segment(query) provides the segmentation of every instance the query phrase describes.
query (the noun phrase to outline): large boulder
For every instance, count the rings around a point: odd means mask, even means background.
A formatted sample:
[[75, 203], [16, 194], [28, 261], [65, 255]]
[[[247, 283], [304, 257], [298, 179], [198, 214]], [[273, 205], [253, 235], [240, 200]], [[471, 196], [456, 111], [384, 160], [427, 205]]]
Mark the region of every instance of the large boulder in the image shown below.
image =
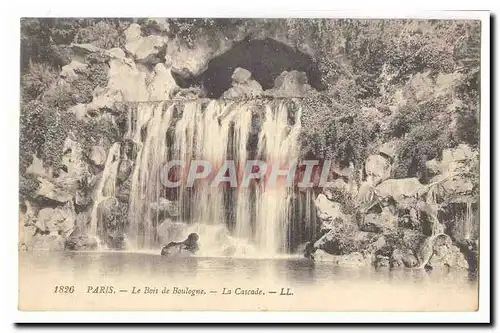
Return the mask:
[[100, 145], [96, 145], [91, 147], [90, 155], [89, 157], [93, 164], [97, 166], [102, 166], [105, 164], [107, 157], [106, 149]]
[[425, 249], [428, 243], [428, 237], [417, 231], [405, 229], [398, 229], [383, 236], [385, 241], [375, 252], [375, 254], [390, 258], [390, 267], [404, 267], [411, 268], [421, 266], [423, 257], [422, 253]]
[[410, 248], [398, 248], [394, 249], [390, 258], [390, 267], [395, 268], [403, 267], [410, 268], [414, 268], [420, 265], [420, 262], [414, 251]]
[[389, 141], [382, 144], [378, 149], [378, 153], [388, 158], [393, 159], [395, 158], [397, 153], [398, 147], [400, 143], [399, 139], [393, 139]]
[[44, 200], [48, 200], [63, 204], [71, 200], [75, 192], [71, 189], [56, 181], [40, 177], [36, 179], [39, 183], [38, 189], [34, 195], [34, 199]]
[[149, 101], [160, 101], [170, 99], [172, 99], [179, 90], [179, 87], [174, 79], [171, 71], [167, 69], [163, 63], [158, 63], [153, 70], [149, 75], [148, 81], [150, 82], [147, 88], [149, 95]]
[[389, 178], [391, 174], [391, 165], [388, 159], [380, 155], [370, 155], [367, 159], [365, 163], [365, 171], [367, 175], [368, 180], [371, 184], [376, 185]]
[[147, 101], [149, 97], [149, 94], [146, 83], [147, 74], [145, 71], [141, 71], [131, 59], [126, 58], [122, 50], [118, 49], [113, 49], [107, 52], [110, 56], [107, 88], [111, 91], [119, 91], [122, 93], [124, 101]]
[[121, 202], [116, 197], [109, 197], [98, 204], [97, 210], [99, 237], [109, 248], [120, 249], [125, 248], [125, 239], [124, 235], [125, 225], [127, 218], [127, 205]]
[[223, 93], [223, 98], [229, 99], [236, 98], [250, 98], [258, 96], [262, 94], [263, 92], [261, 85], [256, 81], [251, 79], [251, 74], [248, 70], [241, 68], [236, 68], [232, 76], [232, 87], [228, 90]]
[[64, 243], [64, 247], [66, 250], [77, 251], [84, 251], [93, 250], [97, 249], [98, 245], [97, 241], [94, 237], [90, 237], [80, 228], [76, 228], [66, 239]]
[[335, 202], [328, 200], [325, 194], [319, 194], [314, 202], [317, 209], [318, 217], [322, 220], [333, 220], [337, 218], [344, 219], [345, 215], [342, 212], [342, 207], [340, 203]]
[[435, 238], [434, 243], [432, 249], [432, 254], [426, 264], [426, 268], [437, 269], [447, 269], [452, 268], [465, 269], [469, 270], [469, 265], [465, 257], [457, 246], [453, 245], [451, 239], [447, 236], [443, 235], [443, 236]]
[[382, 233], [386, 233], [395, 230], [398, 226], [398, 216], [388, 207], [383, 207], [381, 214], [375, 213], [369, 213], [363, 216], [362, 220], [359, 226], [360, 230], [369, 232]]
[[252, 75], [251, 72], [243, 68], [237, 67], [231, 77], [234, 83], [242, 84], [248, 82], [250, 79]]
[[93, 54], [98, 54], [106, 52], [102, 49], [92, 44], [80, 44], [72, 43], [70, 46], [73, 53], [73, 60], [77, 61], [81, 63], [84, 63], [87, 56]]
[[463, 202], [470, 201], [470, 195], [474, 188], [474, 184], [471, 178], [463, 174], [477, 173], [479, 171], [473, 169], [477, 163], [478, 157], [478, 152], [465, 144], [459, 144], [456, 148], [443, 150], [442, 156], [441, 160], [434, 159], [426, 162], [427, 173], [434, 176], [430, 179], [430, 183], [436, 185], [434, 192], [439, 198], [452, 202]]
[[65, 236], [69, 235], [72, 231], [75, 225], [75, 215], [74, 208], [72, 202], [68, 202], [65, 206], [56, 208], [44, 208], [39, 211], [36, 219], [35, 226], [41, 231], [47, 233], [54, 233]]
[[141, 36], [139, 25], [134, 23], [125, 31], [126, 39], [125, 49], [132, 55], [136, 62], [144, 63], [152, 65], [163, 62], [163, 56], [166, 50], [168, 38], [164, 36], [152, 35], [145, 37]]
[[78, 188], [80, 183], [85, 183], [85, 181], [89, 176], [88, 164], [85, 162], [82, 145], [68, 137], [65, 141], [63, 147], [63, 153], [61, 159], [61, 163], [63, 167], [57, 179], [65, 185]]
[[87, 113], [94, 114], [98, 114], [102, 111], [107, 112], [114, 111], [116, 102], [122, 102], [124, 99], [122, 92], [114, 89], [107, 88], [105, 89], [94, 91], [95, 95], [93, 98], [92, 102], [87, 105]]
[[88, 65], [84, 63], [80, 62], [76, 60], [72, 60], [71, 63], [62, 67], [59, 76], [64, 79], [74, 78], [78, 76], [78, 72], [83, 70], [87, 68]]
[[378, 239], [374, 233], [359, 231], [353, 225], [351, 228], [347, 227], [335, 230], [331, 230], [318, 239], [314, 244], [314, 249], [320, 249], [330, 254], [337, 255], [342, 255], [357, 252], [368, 251], [372, 249], [371, 244]]
[[358, 252], [354, 252], [349, 254], [343, 255], [333, 255], [326, 252], [322, 250], [316, 250], [314, 254], [314, 261], [323, 262], [328, 262], [332, 263], [336, 266], [344, 268], [361, 268], [366, 267], [370, 265], [370, 260]]
[[303, 72], [293, 70], [289, 72], [285, 71], [276, 78], [275, 83], [273, 88], [265, 91], [266, 95], [277, 97], [304, 97], [315, 90], [308, 84], [308, 80], [307, 75]]
[[424, 185], [421, 184], [417, 178], [406, 178], [402, 179], [389, 179], [384, 181], [375, 188], [376, 193], [380, 198], [384, 198], [391, 197], [397, 202], [404, 199], [409, 198], [416, 197], [424, 189]]
[[434, 192], [437, 195], [442, 198], [450, 198], [449, 202], [459, 202], [464, 201], [471, 192], [473, 191], [474, 187], [472, 180], [466, 177], [459, 175], [440, 174], [430, 179], [432, 180], [429, 182], [439, 184]]

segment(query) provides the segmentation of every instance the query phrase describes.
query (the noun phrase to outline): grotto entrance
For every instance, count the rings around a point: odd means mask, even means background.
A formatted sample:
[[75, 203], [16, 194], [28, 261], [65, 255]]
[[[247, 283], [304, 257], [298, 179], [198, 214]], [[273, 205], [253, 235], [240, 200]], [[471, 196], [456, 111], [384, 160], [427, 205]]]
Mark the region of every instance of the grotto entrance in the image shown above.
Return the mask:
[[204, 89], [208, 97], [216, 99], [221, 97], [223, 93], [231, 87], [231, 77], [235, 69], [239, 67], [244, 68], [251, 72], [254, 80], [258, 81], [264, 90], [272, 88], [275, 80], [282, 72], [286, 71], [295, 70], [305, 72], [308, 78], [310, 85], [317, 90], [323, 90], [319, 71], [316, 64], [308, 54], [298, 51], [287, 45], [270, 38], [259, 40], [246, 39], [237, 43], [230, 49], [226, 52], [216, 57], [209, 62], [207, 70], [199, 75], [195, 80], [197, 85], [201, 85]]

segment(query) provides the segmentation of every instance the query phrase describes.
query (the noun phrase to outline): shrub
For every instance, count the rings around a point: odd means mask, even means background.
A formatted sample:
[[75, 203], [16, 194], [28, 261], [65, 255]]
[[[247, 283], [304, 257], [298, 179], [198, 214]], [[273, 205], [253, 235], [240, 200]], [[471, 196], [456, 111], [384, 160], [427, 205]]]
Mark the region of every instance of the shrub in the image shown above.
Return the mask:
[[122, 47], [125, 41], [124, 35], [122, 30], [117, 29], [116, 25], [109, 22], [103, 21], [99, 21], [89, 25], [79, 30], [77, 34], [75, 35], [74, 42], [82, 44], [87, 43], [91, 43], [96, 46], [104, 49], [108, 49], [116, 47]]
[[54, 83], [57, 77], [57, 74], [53, 68], [48, 65], [44, 63], [38, 63], [30, 61], [28, 71], [21, 77], [21, 86], [23, 95], [27, 98], [32, 99], [36, 99]]

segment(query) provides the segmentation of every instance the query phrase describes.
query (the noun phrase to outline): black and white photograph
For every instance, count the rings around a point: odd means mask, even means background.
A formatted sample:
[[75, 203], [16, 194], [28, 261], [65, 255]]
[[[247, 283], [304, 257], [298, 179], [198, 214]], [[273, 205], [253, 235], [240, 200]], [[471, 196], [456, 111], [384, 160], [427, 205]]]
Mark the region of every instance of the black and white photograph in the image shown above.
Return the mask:
[[238, 311], [417, 311], [476, 312], [479, 307], [480, 245], [489, 222], [481, 216], [480, 156], [488, 153], [480, 149], [483, 116], [490, 112], [482, 103], [484, 66], [484, 19], [451, 15], [447, 18], [285, 17], [281, 18], [81, 17], [23, 17], [20, 21], [20, 60], [18, 236], [19, 311], [93, 310]]

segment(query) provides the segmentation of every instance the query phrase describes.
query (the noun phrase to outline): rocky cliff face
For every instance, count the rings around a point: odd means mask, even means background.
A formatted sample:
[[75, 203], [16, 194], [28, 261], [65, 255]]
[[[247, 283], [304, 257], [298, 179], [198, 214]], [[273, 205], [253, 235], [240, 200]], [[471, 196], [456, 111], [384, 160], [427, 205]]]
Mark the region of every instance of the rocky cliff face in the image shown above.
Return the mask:
[[[388, 154], [370, 155], [365, 162], [366, 179], [360, 185], [353, 203], [356, 208], [352, 211], [345, 203], [338, 202], [336, 198], [320, 193], [315, 202], [321, 224], [321, 237], [314, 242], [313, 256], [316, 260], [337, 262], [341, 259], [343, 265], [352, 261], [354, 267], [370, 265], [377, 267], [396, 267], [438, 269], [477, 269], [477, 259], [478, 211], [471, 208], [475, 199], [472, 195], [472, 185], [466, 175], [470, 172], [471, 164], [477, 156], [467, 145], [461, 145], [454, 149], [446, 149], [440, 162], [433, 160], [427, 164], [437, 173], [428, 184], [423, 184], [416, 178], [390, 179], [392, 163]], [[451, 211], [449, 207], [461, 207], [462, 214]], [[325, 189], [325, 193], [330, 194], [331, 189]], [[386, 143], [379, 151], [384, 150]]]

